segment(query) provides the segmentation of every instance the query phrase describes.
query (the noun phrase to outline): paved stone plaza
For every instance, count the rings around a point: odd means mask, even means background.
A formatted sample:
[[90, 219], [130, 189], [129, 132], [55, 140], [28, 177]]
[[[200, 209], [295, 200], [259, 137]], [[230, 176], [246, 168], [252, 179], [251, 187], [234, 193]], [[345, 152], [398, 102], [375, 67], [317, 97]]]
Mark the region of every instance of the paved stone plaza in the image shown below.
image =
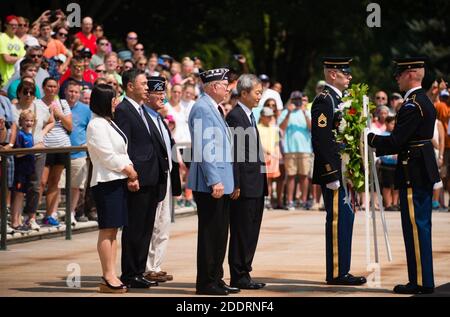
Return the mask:
[[[387, 260], [386, 251], [381, 233], [381, 225], [378, 229], [381, 264], [381, 286], [345, 287], [329, 286], [325, 285], [325, 236], [324, 232], [325, 212], [289, 211], [271, 211], [265, 212], [258, 249], [255, 255], [253, 276], [255, 280], [268, 283], [267, 287], [258, 291], [244, 291], [234, 296], [270, 297], [277, 296], [325, 296], [329, 297], [338, 296], [352, 297], [357, 296], [399, 296], [390, 292], [396, 283], [405, 283], [407, 278], [406, 264], [399, 212], [388, 212], [387, 217], [394, 260], [390, 264]], [[100, 281], [101, 270], [96, 248], [97, 232], [74, 234], [72, 241], [65, 241], [63, 237], [9, 245], [8, 251], [0, 251], [0, 296], [105, 296], [97, 292], [97, 286]], [[163, 269], [174, 275], [174, 280], [148, 290], [133, 290], [123, 296], [193, 296], [195, 291], [197, 217], [193, 215], [179, 218], [172, 227], [172, 234], [167, 256]], [[437, 288], [434, 296], [450, 296], [450, 212], [438, 212], [433, 214], [433, 246], [435, 279]], [[353, 247], [352, 270], [353, 275], [368, 275], [366, 268], [365, 237], [365, 217], [363, 213], [357, 213], [355, 220]], [[81, 277], [81, 288], [71, 288], [67, 286], [68, 267], [75, 267], [79, 265]], [[225, 260], [225, 277], [228, 282], [228, 266]], [[121, 261], [117, 262], [119, 272]]]

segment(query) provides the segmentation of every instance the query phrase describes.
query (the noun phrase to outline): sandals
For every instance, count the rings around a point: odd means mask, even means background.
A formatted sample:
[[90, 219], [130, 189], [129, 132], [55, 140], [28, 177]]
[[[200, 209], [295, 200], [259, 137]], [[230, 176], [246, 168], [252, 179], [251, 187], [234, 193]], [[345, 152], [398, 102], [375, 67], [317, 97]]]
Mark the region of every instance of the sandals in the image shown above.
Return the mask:
[[103, 276], [102, 279], [105, 282], [100, 284], [99, 285], [99, 292], [102, 293], [126, 293], [128, 290], [129, 289], [125, 286], [127, 285], [122, 284], [118, 286], [114, 286], [109, 283]]

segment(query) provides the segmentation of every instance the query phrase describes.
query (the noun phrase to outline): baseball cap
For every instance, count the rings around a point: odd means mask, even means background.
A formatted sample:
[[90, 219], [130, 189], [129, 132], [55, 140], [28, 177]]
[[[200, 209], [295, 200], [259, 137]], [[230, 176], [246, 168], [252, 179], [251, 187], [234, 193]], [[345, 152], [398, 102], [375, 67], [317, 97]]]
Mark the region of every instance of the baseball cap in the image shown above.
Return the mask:
[[292, 93], [291, 91], [290, 99], [301, 99], [303, 96], [302, 92], [298, 91], [293, 91]]
[[18, 16], [13, 15], [9, 15], [5, 18], [5, 22], [9, 24], [12, 20], [16, 20], [16, 22], [18, 18], [16, 17]]
[[274, 116], [274, 113], [272, 109], [268, 107], [263, 107], [263, 109], [261, 111], [261, 116], [267, 117]]
[[391, 95], [391, 99], [401, 99], [403, 98], [401, 94], [397, 93], [392, 93]]
[[268, 76], [265, 74], [261, 74], [260, 76], [259, 74], [259, 79], [263, 82], [269, 82], [270, 80], [269, 76]]
[[67, 59], [65, 55], [63, 54], [59, 54], [57, 55], [53, 58], [57, 61], [61, 61], [59, 62], [65, 63]]
[[443, 89], [442, 91], [441, 89], [439, 96], [442, 97], [449, 97], [450, 95], [447, 89]]

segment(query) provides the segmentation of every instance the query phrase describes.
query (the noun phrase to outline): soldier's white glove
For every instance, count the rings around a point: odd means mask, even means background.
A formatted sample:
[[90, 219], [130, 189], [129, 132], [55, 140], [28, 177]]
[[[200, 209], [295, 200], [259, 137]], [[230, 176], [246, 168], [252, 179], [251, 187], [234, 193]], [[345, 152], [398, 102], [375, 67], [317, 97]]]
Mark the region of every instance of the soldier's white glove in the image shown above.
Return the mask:
[[338, 189], [340, 186], [340, 182], [341, 181], [337, 180], [336, 181], [328, 183], [326, 186], [328, 189], [333, 190], [333, 191]]

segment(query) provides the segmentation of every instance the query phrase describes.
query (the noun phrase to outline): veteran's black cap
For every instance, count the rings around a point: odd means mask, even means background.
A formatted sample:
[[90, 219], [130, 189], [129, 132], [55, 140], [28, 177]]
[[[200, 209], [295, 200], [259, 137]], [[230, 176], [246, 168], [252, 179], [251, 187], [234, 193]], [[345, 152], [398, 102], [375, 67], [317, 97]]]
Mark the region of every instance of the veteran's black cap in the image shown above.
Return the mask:
[[393, 61], [396, 65], [394, 75], [399, 75], [404, 71], [409, 69], [413, 69], [424, 68], [426, 63], [428, 59], [426, 56], [421, 56], [419, 57], [395, 58]]
[[230, 78], [228, 77], [229, 69], [227, 68], [216, 68], [218, 69], [213, 69], [202, 72], [199, 75], [203, 83], [205, 84], [209, 82], [216, 81], [227, 80]]
[[156, 76], [151, 76], [147, 78], [148, 80], [147, 84], [150, 92], [164, 92], [165, 90], [165, 85], [166, 81], [164, 77]]
[[323, 57], [322, 60], [323, 64], [325, 68], [342, 70], [340, 71], [344, 72], [351, 73], [350, 63], [353, 59], [349, 57]]

